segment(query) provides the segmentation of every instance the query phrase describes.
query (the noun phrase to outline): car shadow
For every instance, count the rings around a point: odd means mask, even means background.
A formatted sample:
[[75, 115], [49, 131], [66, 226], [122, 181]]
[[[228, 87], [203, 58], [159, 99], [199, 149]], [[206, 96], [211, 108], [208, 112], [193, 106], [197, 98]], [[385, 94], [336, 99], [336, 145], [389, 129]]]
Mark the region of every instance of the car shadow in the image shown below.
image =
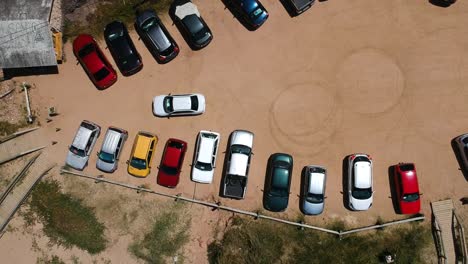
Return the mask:
[[266, 194], [266, 190], [268, 182], [268, 178], [271, 172], [270, 169], [271, 165], [270, 167], [271, 157], [273, 156], [269, 155], [271, 156], [267, 159], [265, 172], [264, 179], [263, 188], [262, 193], [263, 191], [262, 198], [262, 205], [265, 210], [269, 210], [265, 207]]
[[456, 141], [456, 137], [451, 140], [451, 146], [457, 161], [458, 165], [459, 165], [459, 169], [462, 173], [466, 181], [468, 181], [468, 171], [467, 171], [464, 169], [463, 160], [457, 145]]
[[284, 0], [279, 0], [279, 1], [283, 6], [286, 11], [290, 17], [295, 17], [299, 15], [297, 14], [292, 6]]
[[394, 211], [397, 214], [401, 214], [401, 212], [398, 205], [398, 198], [396, 192], [396, 188], [394, 180], [395, 166], [396, 165], [392, 165], [388, 167], [388, 172], [389, 192], [391, 196], [390, 199], [391, 199]]
[[298, 194], [299, 198], [299, 208], [302, 213], [306, 215], [308, 215], [304, 212], [303, 203], [304, 205], [305, 196], [304, 198], [305, 188], [305, 179], [304, 174], [305, 176], [307, 168], [308, 167], [304, 166], [301, 171], [300, 178], [300, 193]]
[[229, 152], [229, 147], [231, 140], [232, 136], [232, 132], [229, 136], [224, 153], [224, 158], [223, 163], [221, 176], [220, 180], [219, 195], [221, 197], [230, 199], [232, 198], [228, 197], [224, 196], [224, 183], [226, 176], [227, 167]]
[[234, 6], [233, 6], [231, 2], [233, 0], [220, 0], [224, 5], [226, 10], [227, 9], [228, 9], [236, 20], [238, 20], [240, 24], [244, 26], [247, 30], [252, 31], [254, 31], [258, 29], [253, 27], [244, 21], [241, 17], [241, 16]]
[[190, 170], [190, 180], [196, 184], [200, 184], [199, 183], [194, 181], [193, 178], [192, 171], [193, 173], [193, 166], [195, 166], [195, 160], [197, 149], [197, 145], [199, 134], [198, 132], [195, 137], [195, 142], [194, 146], [193, 150], [194, 149], [190, 165], [189, 164]]
[[428, 2], [432, 4], [433, 5], [444, 8], [446, 8], [452, 5], [454, 3], [448, 3], [447, 1], [439, 0], [429, 0]]
[[342, 186], [343, 202], [343, 206], [347, 209], [351, 211], [354, 211], [349, 207], [348, 182], [348, 163], [349, 157], [352, 155], [347, 155], [342, 161]]

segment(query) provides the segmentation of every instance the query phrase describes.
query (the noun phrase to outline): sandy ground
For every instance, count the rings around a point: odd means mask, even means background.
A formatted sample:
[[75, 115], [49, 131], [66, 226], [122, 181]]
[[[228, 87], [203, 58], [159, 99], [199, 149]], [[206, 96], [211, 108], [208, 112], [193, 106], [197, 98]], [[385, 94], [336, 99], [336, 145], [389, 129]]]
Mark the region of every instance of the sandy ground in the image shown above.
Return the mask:
[[[237, 208], [257, 210], [262, 208], [262, 193], [267, 159], [271, 153], [284, 152], [293, 155], [295, 165], [289, 207], [285, 213], [274, 215], [293, 219], [299, 214], [298, 199], [301, 167], [311, 164], [324, 165], [328, 170], [326, 210], [320, 217], [305, 217], [309, 223], [320, 223], [332, 219], [345, 219], [351, 226], [374, 224], [378, 215], [387, 220], [402, 218], [394, 212], [390, 196], [388, 167], [399, 162], [414, 162], [417, 168], [422, 195], [422, 212], [427, 216], [431, 215], [429, 202], [450, 197], [457, 203], [460, 198], [467, 195], [467, 183], [460, 171], [450, 145], [452, 138], [467, 131], [468, 112], [465, 106], [468, 96], [465, 85], [468, 81], [468, 22], [468, 3], [461, 0], [449, 8], [436, 7], [425, 1], [337, 1], [317, 2], [315, 6], [299, 17], [290, 18], [279, 1], [265, 0], [264, 4], [270, 14], [268, 21], [256, 32], [248, 32], [219, 1], [198, 2], [200, 11], [214, 33], [214, 41], [202, 51], [191, 51], [167, 16], [165, 24], [182, 49], [180, 55], [168, 65], [158, 65], [136, 35], [132, 35], [146, 65], [141, 72], [131, 77], [120, 76], [115, 85], [104, 91], [96, 90], [74, 58], [69, 44], [65, 46], [68, 61], [59, 67], [60, 74], [23, 78], [36, 84], [37, 98], [43, 103], [42, 112], [49, 106], [56, 106], [60, 114], [52, 123], [44, 124], [52, 140], [59, 142], [51, 148], [58, 163], [63, 162], [69, 145], [81, 120], [88, 119], [100, 124], [104, 130], [111, 125], [126, 129], [131, 133], [124, 150], [118, 171], [104, 177], [137, 185], [145, 183], [155, 190], [211, 201], [218, 201]], [[224, 152], [219, 154], [214, 184], [198, 185], [190, 181], [190, 167], [196, 135], [201, 129], [221, 132], [221, 150], [225, 149], [229, 134], [236, 129], [246, 129], [255, 133], [254, 148], [246, 200], [238, 201], [218, 198]], [[342, 186], [342, 161], [345, 156], [357, 152], [364, 152], [373, 156], [375, 196], [373, 206], [368, 212], [352, 212], [343, 207]], [[201, 116], [165, 119], [153, 117], [150, 103], [155, 95], [202, 92], [207, 97], [207, 112]], [[180, 184], [173, 190], [156, 185], [155, 177], [165, 141], [171, 137], [184, 139], [189, 145]], [[152, 174], [144, 180], [127, 175], [125, 162], [129, 156], [134, 136], [140, 130], [155, 132], [159, 138]], [[199, 248], [193, 240], [189, 248], [188, 262], [198, 263], [206, 262], [206, 243], [209, 239], [211, 225], [204, 219], [217, 219], [217, 214], [206, 209], [199, 212], [202, 218], [192, 229], [192, 238], [204, 241]], [[18, 252], [7, 250], [5, 243], [28, 244], [26, 240], [7, 234], [0, 242], [0, 254], [14, 260]], [[95, 169], [96, 155], [92, 155], [86, 173], [93, 175], [102, 174]], [[121, 260], [130, 258], [119, 248], [106, 251], [107, 258], [114, 259], [111, 254], [118, 252]], [[467, 218], [467, 207], [458, 206], [461, 215]], [[102, 143], [102, 135], [97, 142], [96, 152]]]

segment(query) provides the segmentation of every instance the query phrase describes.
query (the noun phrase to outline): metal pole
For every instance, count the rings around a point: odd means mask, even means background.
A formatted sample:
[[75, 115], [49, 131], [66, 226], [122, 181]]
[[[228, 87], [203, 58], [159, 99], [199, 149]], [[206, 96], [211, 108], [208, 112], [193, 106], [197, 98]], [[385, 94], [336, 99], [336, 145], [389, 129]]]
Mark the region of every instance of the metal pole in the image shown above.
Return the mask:
[[29, 99], [28, 93], [28, 89], [26, 84], [24, 81], [22, 84], [25, 94], [26, 100], [27, 111], [28, 117], [27, 115], [28, 123], [32, 123], [33, 121], [31, 111]]

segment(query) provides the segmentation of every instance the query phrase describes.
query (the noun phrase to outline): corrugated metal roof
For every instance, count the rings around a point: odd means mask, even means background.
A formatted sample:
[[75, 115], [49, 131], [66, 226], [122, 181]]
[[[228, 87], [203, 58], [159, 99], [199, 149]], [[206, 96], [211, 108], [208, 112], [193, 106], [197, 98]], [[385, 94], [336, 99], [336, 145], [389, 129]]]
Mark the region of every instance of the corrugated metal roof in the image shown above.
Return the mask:
[[6, 69], [11, 68], [39, 67], [44, 66], [53, 66], [57, 65], [53, 46], [51, 33], [48, 21], [50, 16], [53, 0], [0, 0], [0, 28], [0, 68]]

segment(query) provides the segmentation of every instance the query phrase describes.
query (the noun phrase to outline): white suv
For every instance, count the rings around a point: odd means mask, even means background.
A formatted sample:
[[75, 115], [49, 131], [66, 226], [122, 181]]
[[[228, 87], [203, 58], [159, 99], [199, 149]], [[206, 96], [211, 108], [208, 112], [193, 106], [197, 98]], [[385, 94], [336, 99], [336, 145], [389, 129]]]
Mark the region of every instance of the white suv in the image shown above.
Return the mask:
[[100, 134], [101, 128], [96, 124], [87, 120], [83, 120], [81, 123], [79, 128], [69, 149], [66, 160], [66, 164], [77, 170], [83, 170], [86, 166], [88, 162], [91, 152]]
[[372, 160], [369, 155], [365, 154], [354, 154], [349, 156], [348, 161], [348, 187], [349, 207], [353, 210], [357, 211], [368, 210], [372, 206], [373, 198], [373, 193], [372, 164]]
[[213, 179], [216, 162], [217, 153], [220, 139], [220, 134], [216, 132], [206, 131], [201, 130], [198, 135], [196, 144], [195, 151], [194, 163], [192, 167], [192, 180], [196, 182], [203, 183], [211, 183]]

